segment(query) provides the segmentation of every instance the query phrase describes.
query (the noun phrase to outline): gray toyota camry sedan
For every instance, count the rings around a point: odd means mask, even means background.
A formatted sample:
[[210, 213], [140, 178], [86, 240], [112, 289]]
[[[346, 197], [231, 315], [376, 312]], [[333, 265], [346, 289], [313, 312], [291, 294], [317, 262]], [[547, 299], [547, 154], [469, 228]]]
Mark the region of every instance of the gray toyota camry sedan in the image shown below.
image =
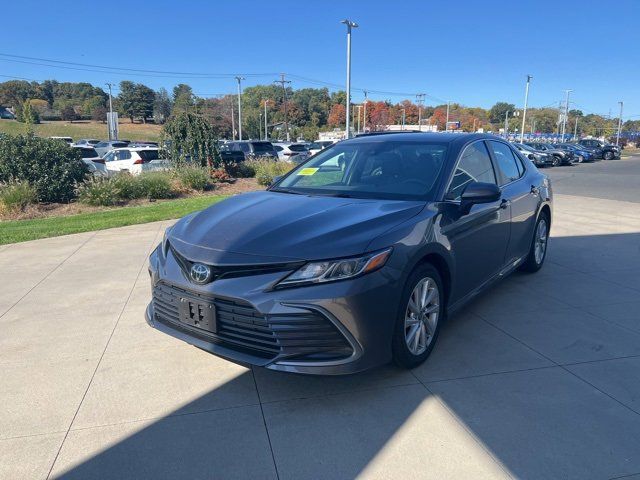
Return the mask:
[[552, 192], [548, 178], [514, 148], [497, 137], [481, 134], [392, 133], [363, 136], [337, 143], [310, 158], [263, 191], [240, 194], [182, 219], [166, 231], [163, 241], [150, 256], [150, 269], [153, 297], [145, 315], [150, 326], [228, 360], [277, 370], [313, 374], [340, 374], [356, 372], [391, 361], [409, 369], [425, 361], [436, 344], [440, 328], [448, 315], [496, 281], [518, 268], [531, 273], [540, 269], [545, 259], [552, 214]]

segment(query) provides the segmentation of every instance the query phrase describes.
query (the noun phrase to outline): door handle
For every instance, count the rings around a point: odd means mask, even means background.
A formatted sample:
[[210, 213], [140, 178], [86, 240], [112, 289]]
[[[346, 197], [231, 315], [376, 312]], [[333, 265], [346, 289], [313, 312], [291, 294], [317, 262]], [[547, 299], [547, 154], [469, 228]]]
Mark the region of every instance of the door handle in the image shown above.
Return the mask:
[[501, 209], [506, 209], [511, 205], [511, 201], [507, 199], [502, 199], [500, 206]]
[[534, 195], [539, 195], [540, 191], [539, 188], [533, 185], [531, 187], [530, 193]]

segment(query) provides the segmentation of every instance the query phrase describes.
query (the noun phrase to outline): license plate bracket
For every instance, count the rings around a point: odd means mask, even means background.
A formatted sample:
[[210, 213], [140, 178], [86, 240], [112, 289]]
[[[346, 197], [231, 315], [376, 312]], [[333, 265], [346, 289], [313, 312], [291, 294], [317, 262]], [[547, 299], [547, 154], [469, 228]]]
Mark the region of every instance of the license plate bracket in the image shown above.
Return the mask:
[[199, 301], [191, 298], [182, 297], [180, 300], [180, 321], [189, 326], [205, 330], [209, 332], [216, 333], [217, 331], [215, 304], [211, 303]]

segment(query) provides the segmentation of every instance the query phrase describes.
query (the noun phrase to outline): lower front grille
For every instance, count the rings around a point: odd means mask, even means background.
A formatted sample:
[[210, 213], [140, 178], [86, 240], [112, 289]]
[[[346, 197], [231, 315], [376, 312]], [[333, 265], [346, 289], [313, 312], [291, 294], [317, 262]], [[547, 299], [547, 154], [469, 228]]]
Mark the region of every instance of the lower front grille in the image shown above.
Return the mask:
[[[344, 336], [331, 321], [319, 312], [309, 309], [307, 313], [284, 315], [262, 315], [247, 303], [222, 299], [200, 294], [166, 284], [161, 283], [153, 288], [153, 303], [156, 320], [196, 336], [243, 352], [268, 359], [283, 358], [294, 359], [298, 361], [325, 361], [346, 358], [352, 354], [352, 348]], [[216, 317], [216, 331], [213, 332], [182, 323], [180, 316], [180, 303], [182, 298], [215, 305]]]

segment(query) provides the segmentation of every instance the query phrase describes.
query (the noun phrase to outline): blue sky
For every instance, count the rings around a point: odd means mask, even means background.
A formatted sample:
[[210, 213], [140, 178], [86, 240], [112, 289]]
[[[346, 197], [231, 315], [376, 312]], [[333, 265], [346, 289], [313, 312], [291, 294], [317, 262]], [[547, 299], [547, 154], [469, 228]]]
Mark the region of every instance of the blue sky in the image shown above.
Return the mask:
[[[192, 1], [138, 0], [105, 2], [60, 0], [53, 2], [24, 1], [3, 3], [3, 40], [0, 53], [132, 69], [219, 74], [250, 73], [243, 85], [272, 82], [279, 71], [292, 75], [293, 88], [316, 86], [315, 80], [343, 86], [345, 78], [345, 26], [338, 22], [348, 17], [361, 25], [353, 33], [353, 86], [375, 91], [416, 93], [424, 92], [434, 96], [425, 103], [436, 104], [438, 98], [473, 106], [488, 107], [500, 100], [523, 104], [525, 75], [533, 74], [529, 105], [536, 106], [557, 105], [565, 88], [573, 89], [572, 101], [586, 113], [617, 114], [619, 100], [625, 101], [625, 116], [640, 118], [640, 0], [618, 0], [607, 3], [575, 0], [499, 1], [313, 1]], [[235, 92], [235, 81], [232, 77], [190, 78], [186, 76], [136, 75], [115, 71], [84, 71], [10, 61], [0, 56], [0, 81], [9, 76], [40, 80], [54, 78], [63, 81], [88, 81], [97, 85], [127, 79], [169, 89], [181, 80], [192, 85], [196, 93], [206, 95]], [[372, 92], [370, 98], [397, 101], [404, 97]], [[362, 93], [354, 90], [353, 101], [361, 101]]]

